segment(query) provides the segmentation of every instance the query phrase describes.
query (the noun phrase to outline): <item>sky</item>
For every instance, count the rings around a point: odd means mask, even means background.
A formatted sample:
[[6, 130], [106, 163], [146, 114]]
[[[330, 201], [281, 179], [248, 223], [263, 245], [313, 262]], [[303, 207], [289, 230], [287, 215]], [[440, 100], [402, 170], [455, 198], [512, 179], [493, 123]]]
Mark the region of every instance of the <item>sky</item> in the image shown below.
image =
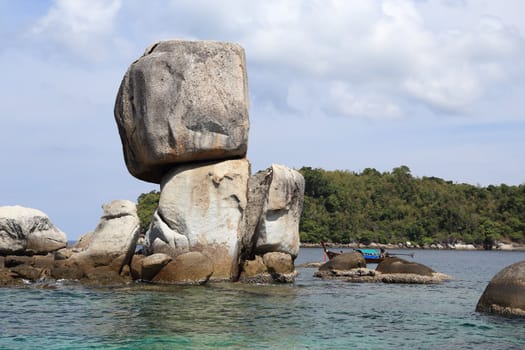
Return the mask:
[[0, 205], [20, 205], [43, 210], [71, 241], [95, 228], [102, 213], [101, 205], [117, 198], [135, 201], [140, 193], [157, 190], [159, 186], [136, 179], [127, 172], [113, 112], [118, 87], [127, 68], [150, 45], [160, 40], [177, 39], [238, 42], [246, 51], [250, 98], [250, 128], [248, 154], [253, 173], [276, 163], [295, 168], [305, 166], [356, 171], [371, 167], [383, 172], [406, 164], [414, 177], [434, 176], [458, 183], [519, 185], [525, 183], [525, 42], [525, 0], [312, 0], [218, 1], [74, 0], [0, 0], [0, 101]]

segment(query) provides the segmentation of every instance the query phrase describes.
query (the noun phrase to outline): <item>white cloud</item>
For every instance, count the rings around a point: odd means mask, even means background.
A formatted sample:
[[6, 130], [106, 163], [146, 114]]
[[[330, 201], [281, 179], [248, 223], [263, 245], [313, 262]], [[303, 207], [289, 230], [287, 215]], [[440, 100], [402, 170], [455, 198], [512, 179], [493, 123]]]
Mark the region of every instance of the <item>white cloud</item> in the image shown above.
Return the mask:
[[113, 37], [116, 17], [121, 7], [121, 0], [56, 0], [49, 10], [49, 12], [36, 23], [32, 29], [30, 35], [37, 38], [48, 40], [61, 50], [65, 49], [75, 54], [77, 58], [97, 61], [111, 55], [108, 45], [117, 43], [117, 38]]

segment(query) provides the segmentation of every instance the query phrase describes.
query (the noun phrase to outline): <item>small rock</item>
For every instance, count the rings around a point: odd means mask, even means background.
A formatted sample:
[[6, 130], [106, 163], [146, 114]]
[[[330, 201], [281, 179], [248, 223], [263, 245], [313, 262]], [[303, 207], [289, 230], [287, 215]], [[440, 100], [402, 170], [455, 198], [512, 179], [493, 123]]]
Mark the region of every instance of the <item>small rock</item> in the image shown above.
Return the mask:
[[295, 270], [293, 262], [291, 255], [285, 253], [277, 252], [266, 253], [263, 257], [263, 261], [268, 270], [272, 274], [286, 274], [291, 273]]
[[159, 271], [166, 265], [174, 259], [170, 256], [162, 253], [158, 253], [143, 258], [141, 261], [141, 279], [148, 281], [152, 280]]
[[388, 257], [377, 265], [376, 271], [380, 272], [384, 274], [413, 274], [425, 276], [432, 276], [435, 271], [424, 265], [417, 263], [409, 261], [396, 257]]
[[366, 268], [366, 262], [362, 254], [358, 252], [349, 252], [347, 253], [343, 253], [331, 259], [327, 262], [319, 267], [319, 271], [328, 270], [350, 270], [356, 268]]

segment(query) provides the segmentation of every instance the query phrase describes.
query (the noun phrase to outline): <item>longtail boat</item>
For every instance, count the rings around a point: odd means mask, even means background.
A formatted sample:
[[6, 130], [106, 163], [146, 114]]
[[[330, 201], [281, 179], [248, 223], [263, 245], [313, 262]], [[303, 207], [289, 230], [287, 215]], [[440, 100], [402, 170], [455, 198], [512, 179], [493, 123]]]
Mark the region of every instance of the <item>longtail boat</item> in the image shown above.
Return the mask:
[[[364, 249], [356, 248], [352, 250], [362, 254], [367, 264], [368, 263], [378, 263], [384, 260], [390, 254], [383, 249], [376, 249], [370, 248]], [[326, 255], [330, 259], [343, 253], [344, 252], [336, 252], [328, 250], [324, 242], [321, 242], [322, 247]]]

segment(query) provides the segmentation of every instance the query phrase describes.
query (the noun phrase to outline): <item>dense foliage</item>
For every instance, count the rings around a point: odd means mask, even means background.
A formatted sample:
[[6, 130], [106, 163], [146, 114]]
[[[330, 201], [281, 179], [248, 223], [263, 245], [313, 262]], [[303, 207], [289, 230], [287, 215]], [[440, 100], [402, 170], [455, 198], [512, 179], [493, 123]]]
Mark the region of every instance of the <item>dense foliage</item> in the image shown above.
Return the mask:
[[362, 243], [376, 242], [381, 243], [395, 243], [408, 241], [425, 244], [462, 241], [466, 243], [482, 244], [487, 240], [508, 240], [523, 243], [525, 239], [525, 185], [515, 186], [504, 185], [483, 187], [464, 184], [457, 184], [434, 177], [417, 178], [412, 176], [408, 167], [402, 166], [383, 173], [369, 167], [360, 173], [345, 171], [328, 171], [303, 167], [300, 171], [305, 179], [305, 200], [300, 229], [302, 242], [313, 242], [328, 241], [346, 243], [358, 241]]
[[150, 191], [152, 192], [142, 194], [138, 197], [137, 202], [137, 210], [140, 221], [140, 230], [142, 234], [146, 234], [145, 233], [149, 227], [153, 214], [156, 209], [157, 208], [160, 196], [160, 192], [156, 191]]
[[[518, 186], [510, 186], [504, 185], [483, 187], [466, 184], [457, 184], [434, 177], [417, 178], [412, 176], [408, 167], [402, 166], [383, 173], [369, 167], [360, 173], [348, 171], [329, 171], [304, 167], [299, 170], [305, 178], [305, 200], [300, 226], [301, 241], [316, 243], [321, 241], [345, 243], [360, 242], [396, 243], [409, 241], [421, 244], [462, 241], [466, 243], [482, 244], [486, 240], [504, 240], [525, 243], [525, 184]], [[153, 213], [157, 206], [160, 194], [157, 190], [138, 196], [138, 212], [143, 233], [147, 230]]]

